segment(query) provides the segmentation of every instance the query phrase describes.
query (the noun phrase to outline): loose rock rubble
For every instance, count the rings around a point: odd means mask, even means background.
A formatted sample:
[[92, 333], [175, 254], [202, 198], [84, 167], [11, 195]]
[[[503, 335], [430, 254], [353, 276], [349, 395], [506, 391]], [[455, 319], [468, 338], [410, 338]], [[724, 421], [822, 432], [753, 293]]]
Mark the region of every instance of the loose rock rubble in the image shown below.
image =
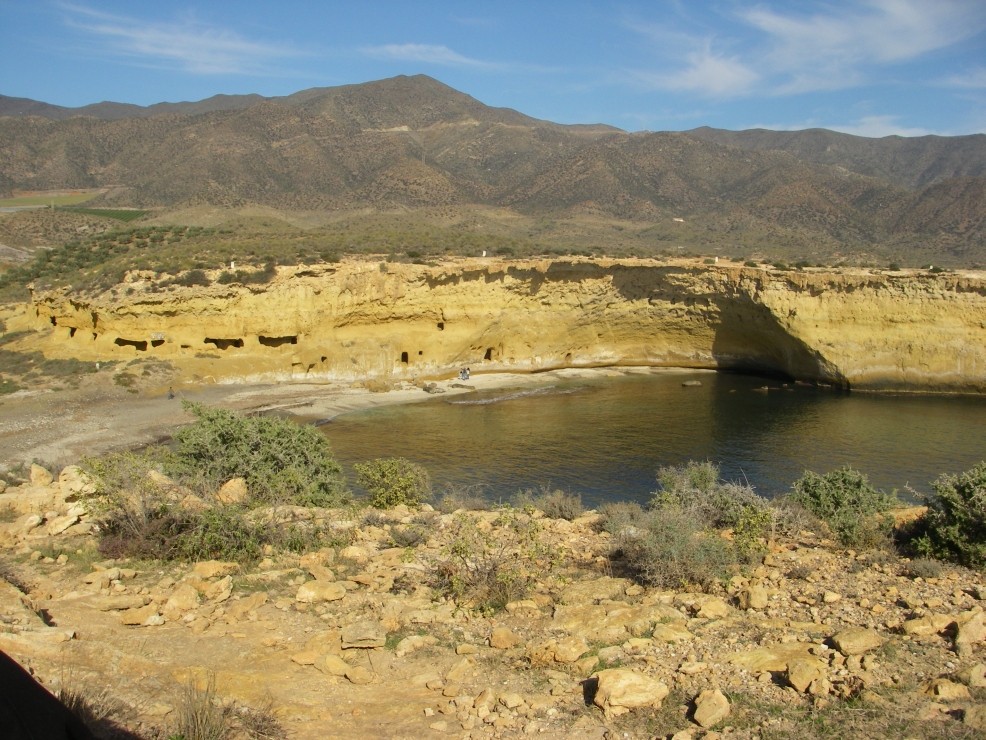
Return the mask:
[[[39, 468], [29, 482], [0, 494], [13, 519], [0, 524], [0, 647], [51, 687], [65, 680], [108, 687], [133, 709], [132, 728], [149, 736], [169, 723], [180, 687], [212, 678], [222, 698], [257, 707], [271, 697], [282, 725], [298, 738], [417, 738], [608, 737], [747, 738], [812, 737], [797, 718], [830, 716], [838, 724], [842, 707], [860, 707], [873, 724], [856, 727], [853, 736], [880, 737], [881, 716], [910, 737], [946, 737], [986, 729], [986, 582], [981, 574], [946, 565], [938, 578], [911, 578], [905, 563], [880, 552], [848, 552], [812, 532], [770, 542], [764, 559], [712, 591], [647, 589], [622, 574], [593, 512], [572, 521], [544, 519], [539, 512], [459, 512], [454, 515], [397, 507], [366, 526], [347, 519], [351, 512], [284, 509], [256, 515], [324, 521], [347, 535], [349, 544], [298, 554], [271, 551], [255, 566], [215, 561], [181, 564], [108, 560], [98, 553], [86, 499], [92, 485], [77, 468], [66, 468], [55, 482]], [[455, 602], [435, 591], [430, 575], [442, 552], [444, 532], [455, 516], [468, 517], [487, 532], [513, 517], [541, 518], [541, 537], [559, 553], [559, 565], [537, 579], [531, 592], [493, 613]], [[391, 547], [390, 531], [418, 519], [430, 527], [427, 541], [413, 548]]]

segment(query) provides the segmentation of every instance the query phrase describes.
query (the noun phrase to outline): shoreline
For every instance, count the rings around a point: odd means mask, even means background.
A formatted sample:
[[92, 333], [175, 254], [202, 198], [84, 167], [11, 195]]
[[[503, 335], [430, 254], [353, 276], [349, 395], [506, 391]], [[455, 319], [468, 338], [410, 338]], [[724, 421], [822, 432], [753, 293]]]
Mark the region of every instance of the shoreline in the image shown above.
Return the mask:
[[[147, 389], [135, 395], [113, 384], [111, 371], [85, 378], [78, 389], [40, 392], [0, 399], [3, 412], [0, 421], [0, 467], [7, 469], [38, 459], [53, 467], [75, 463], [82, 457], [134, 449], [166, 441], [176, 429], [193, 420], [181, 410], [181, 399], [216, 405], [250, 414], [283, 412], [298, 417], [329, 420], [343, 414], [385, 406], [422, 402], [436, 397], [409, 383], [398, 383], [392, 391], [374, 393], [367, 389], [336, 382], [322, 383], [232, 384], [202, 385], [180, 388], [174, 401], [166, 398], [168, 384]], [[711, 369], [616, 366], [601, 368], [570, 368], [533, 373], [495, 372], [473, 374], [467, 384], [471, 388], [452, 388], [458, 378], [437, 381], [448, 397], [479, 391], [537, 386], [560, 380], [638, 375], [714, 373]]]

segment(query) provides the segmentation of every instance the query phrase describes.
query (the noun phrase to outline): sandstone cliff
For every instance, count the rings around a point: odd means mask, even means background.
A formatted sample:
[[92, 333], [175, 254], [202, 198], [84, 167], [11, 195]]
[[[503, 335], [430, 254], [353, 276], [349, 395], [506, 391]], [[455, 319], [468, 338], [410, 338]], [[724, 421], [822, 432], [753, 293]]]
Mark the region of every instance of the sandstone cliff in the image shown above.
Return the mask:
[[628, 260], [560, 261], [463, 260], [434, 267], [354, 261], [311, 267], [283, 268], [269, 285], [156, 289], [149, 274], [130, 273], [120, 292], [85, 300], [62, 292], [37, 293], [23, 325], [41, 331], [20, 343], [43, 350], [46, 356], [98, 360], [144, 357], [173, 361], [187, 379], [223, 382], [290, 378], [333, 379], [440, 377], [458, 369], [535, 371], [566, 366], [639, 365], [734, 369], [777, 374], [855, 389], [986, 392], [986, 278], [976, 274], [956, 275], [784, 272], [769, 269]]

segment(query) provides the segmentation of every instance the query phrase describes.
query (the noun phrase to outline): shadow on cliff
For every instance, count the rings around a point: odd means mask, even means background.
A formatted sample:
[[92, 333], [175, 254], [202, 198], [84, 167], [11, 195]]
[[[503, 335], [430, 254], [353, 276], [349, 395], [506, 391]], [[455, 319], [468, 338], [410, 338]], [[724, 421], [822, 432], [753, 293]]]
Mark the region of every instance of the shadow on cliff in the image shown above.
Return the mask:
[[799, 339], [791, 335], [778, 319], [767, 307], [757, 303], [748, 295], [740, 293], [729, 296], [716, 296], [712, 298], [720, 310], [712, 350], [717, 365], [722, 369], [751, 373], [782, 376], [794, 379], [830, 384], [847, 390], [850, 384], [837, 367]]

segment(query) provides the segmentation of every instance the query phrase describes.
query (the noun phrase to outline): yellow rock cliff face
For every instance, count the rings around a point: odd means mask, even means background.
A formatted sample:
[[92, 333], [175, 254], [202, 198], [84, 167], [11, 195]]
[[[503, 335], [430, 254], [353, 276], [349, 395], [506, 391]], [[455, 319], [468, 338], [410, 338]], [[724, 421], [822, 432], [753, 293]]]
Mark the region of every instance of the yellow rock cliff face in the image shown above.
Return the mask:
[[280, 268], [274, 281], [264, 286], [217, 285], [152, 292], [149, 280], [133, 273], [117, 292], [86, 301], [57, 291], [35, 294], [28, 321], [46, 335], [37, 344], [47, 356], [99, 360], [145, 357], [171, 360], [187, 377], [224, 382], [299, 379], [427, 378], [444, 376], [458, 369], [534, 371], [568, 366], [637, 365], [732, 369], [784, 374], [794, 378], [860, 389], [966, 392], [986, 392], [986, 280], [983, 276], [796, 273], [753, 268], [639, 261], [522, 261], [474, 260], [431, 266], [352, 261], [314, 267]]

